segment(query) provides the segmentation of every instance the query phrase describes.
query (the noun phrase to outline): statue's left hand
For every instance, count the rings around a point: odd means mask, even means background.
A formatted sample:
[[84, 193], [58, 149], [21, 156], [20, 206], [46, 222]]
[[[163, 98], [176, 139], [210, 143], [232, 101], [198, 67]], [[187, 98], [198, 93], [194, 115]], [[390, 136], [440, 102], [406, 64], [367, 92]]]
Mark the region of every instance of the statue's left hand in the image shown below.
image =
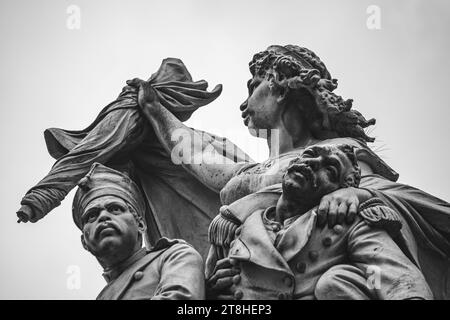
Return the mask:
[[22, 205], [20, 209], [17, 211], [18, 223], [22, 222], [25, 223], [31, 221], [31, 222], [35, 222], [35, 215], [32, 208], [30, 206], [26, 205]]
[[353, 223], [356, 216], [359, 204], [364, 201], [370, 198], [371, 194], [367, 190], [352, 187], [339, 189], [327, 195], [322, 198], [318, 208], [318, 226], [323, 226], [327, 221], [330, 228], [337, 224], [341, 224], [345, 222], [349, 224]]

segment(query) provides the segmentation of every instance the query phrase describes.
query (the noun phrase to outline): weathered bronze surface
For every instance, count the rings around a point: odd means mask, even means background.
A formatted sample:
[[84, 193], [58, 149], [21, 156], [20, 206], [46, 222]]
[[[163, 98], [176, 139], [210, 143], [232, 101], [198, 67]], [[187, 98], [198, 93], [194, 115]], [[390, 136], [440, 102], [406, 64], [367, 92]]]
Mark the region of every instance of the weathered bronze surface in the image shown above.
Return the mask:
[[[359, 190], [365, 190], [398, 215], [403, 243], [402, 252], [409, 252], [408, 259], [420, 268], [435, 298], [449, 298], [450, 204], [418, 189], [396, 182], [399, 175], [374, 153], [366, 143], [374, 141], [363, 130], [376, 122], [372, 119], [368, 120], [352, 107], [352, 101], [335, 94], [337, 83], [318, 56], [306, 48], [289, 45], [285, 46], [273, 46], [255, 55], [250, 63], [251, 78], [248, 83], [249, 95], [241, 106], [242, 117], [251, 134], [267, 139], [271, 158], [261, 163], [254, 163], [242, 152], [228, 154], [225, 140], [187, 127], [181, 122], [188, 118], [195, 109], [211, 102], [220, 94], [220, 86], [208, 93], [206, 81], [194, 82], [181, 61], [174, 59], [165, 60], [160, 70], [148, 81], [130, 80], [117, 100], [106, 107], [92, 125], [83, 131], [47, 130], [45, 134], [49, 153], [58, 160], [48, 175], [24, 197], [18, 216], [21, 221], [37, 221], [55, 207], [86, 173], [93, 162], [99, 162], [112, 167], [130, 171], [144, 192], [147, 205], [146, 219], [149, 236], [154, 243], [160, 235], [181, 239], [193, 244], [205, 257], [208, 246], [208, 227], [213, 217], [220, 213], [210, 226], [209, 242], [218, 247], [215, 259], [206, 261], [206, 270], [230, 268], [232, 264], [228, 259], [228, 250], [243, 221], [242, 215], [276, 206], [282, 192], [280, 185], [289, 163], [307, 148], [313, 146], [346, 144], [355, 148], [356, 159], [361, 171]], [[317, 209], [317, 225], [328, 224], [328, 229], [351, 221], [361, 201], [356, 193], [337, 190], [322, 197]], [[229, 298], [243, 295], [232, 291], [233, 278], [216, 273], [209, 274], [208, 286], [214, 294]], [[186, 161], [181, 165], [172, 163], [171, 154], [187, 149], [192, 156], [203, 161]], [[300, 260], [292, 269], [307, 273], [308, 263]], [[191, 139], [172, 139], [181, 130]], [[322, 244], [333, 248], [333, 237]], [[279, 143], [274, 144], [271, 137], [277, 133]], [[322, 261], [317, 249], [313, 260]], [[223, 278], [220, 283], [229, 285], [217, 286], [217, 278]], [[372, 228], [380, 227], [374, 219]]]

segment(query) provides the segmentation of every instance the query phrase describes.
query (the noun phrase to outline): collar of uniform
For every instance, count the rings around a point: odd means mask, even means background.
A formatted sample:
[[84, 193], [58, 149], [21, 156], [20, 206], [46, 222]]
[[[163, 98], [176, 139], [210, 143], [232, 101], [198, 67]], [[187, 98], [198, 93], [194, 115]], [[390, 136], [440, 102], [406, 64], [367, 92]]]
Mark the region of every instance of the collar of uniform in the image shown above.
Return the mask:
[[241, 227], [241, 231], [240, 235], [237, 239], [244, 243], [246, 248], [249, 250], [250, 256], [249, 260], [256, 264], [266, 268], [280, 271], [292, 274], [291, 270], [286, 262], [275, 247], [271, 239], [263, 221], [264, 213], [268, 210], [258, 210], [247, 218]]
[[282, 224], [275, 220], [276, 214], [276, 208], [275, 206], [271, 206], [264, 211], [262, 215], [262, 220], [264, 224], [265, 228], [271, 231], [277, 232], [282, 229]]
[[124, 261], [113, 267], [105, 269], [103, 274], [102, 274], [105, 280], [109, 283], [114, 280], [125, 270], [131, 265], [145, 256], [147, 252], [146, 248], [141, 248], [135, 253], [130, 257]]
[[264, 225], [266, 226], [266, 228], [272, 231], [276, 232], [282, 229], [285, 229], [289, 227], [292, 223], [298, 219], [301, 215], [298, 215], [290, 217], [284, 220], [282, 224], [274, 219], [276, 219], [276, 208], [275, 206], [271, 206], [265, 210], [262, 216]]
[[290, 224], [284, 232], [280, 237], [279, 241], [277, 241], [276, 247], [282, 256], [286, 261], [290, 261], [307, 243], [315, 226], [316, 222], [316, 214], [315, 209], [310, 209], [307, 213], [293, 217], [291, 218], [293, 219]]

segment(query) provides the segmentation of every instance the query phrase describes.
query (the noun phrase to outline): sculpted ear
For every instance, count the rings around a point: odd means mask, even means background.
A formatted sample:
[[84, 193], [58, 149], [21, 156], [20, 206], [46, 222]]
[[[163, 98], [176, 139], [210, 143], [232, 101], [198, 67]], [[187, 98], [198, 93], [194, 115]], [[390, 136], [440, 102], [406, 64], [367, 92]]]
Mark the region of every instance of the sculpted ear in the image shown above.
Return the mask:
[[137, 219], [138, 225], [138, 229], [140, 233], [145, 233], [145, 232], [147, 228], [145, 223], [142, 217], [139, 216]]
[[285, 102], [287, 97], [288, 89], [281, 87], [280, 86], [277, 90], [278, 95], [277, 100], [277, 102], [281, 104]]
[[83, 234], [82, 234], [80, 238], [81, 238], [81, 242], [84, 249], [88, 251], [89, 251], [89, 249], [87, 245]]

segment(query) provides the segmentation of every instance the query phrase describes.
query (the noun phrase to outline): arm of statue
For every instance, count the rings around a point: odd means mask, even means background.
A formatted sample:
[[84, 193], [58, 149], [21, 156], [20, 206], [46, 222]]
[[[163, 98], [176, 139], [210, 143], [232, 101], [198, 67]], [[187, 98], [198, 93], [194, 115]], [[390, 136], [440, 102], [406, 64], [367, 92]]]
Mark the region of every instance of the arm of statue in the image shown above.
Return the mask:
[[138, 144], [140, 140], [145, 134], [146, 126], [144, 121], [140, 115], [140, 111], [137, 109], [121, 109], [115, 110], [107, 114], [87, 135], [82, 141], [65, 155], [58, 159], [49, 172], [40, 182], [30, 189], [22, 199], [21, 203], [22, 207], [18, 210], [17, 215], [20, 222], [35, 222], [43, 218], [46, 214], [59, 205], [65, 197], [77, 184], [80, 179], [87, 173], [93, 162], [106, 163], [119, 153], [124, 153]]
[[368, 289], [373, 291], [376, 297], [381, 300], [431, 299], [433, 299], [432, 293], [421, 271], [416, 266], [402, 251], [387, 232], [381, 228], [370, 226], [365, 222], [361, 221], [350, 231], [348, 239], [348, 250], [350, 257], [350, 261], [360, 269], [366, 276]]
[[317, 212], [318, 216], [317, 220], [318, 226], [322, 226], [327, 222], [330, 228], [337, 224], [341, 224], [345, 222], [349, 224], [353, 223], [357, 213], [359, 204], [373, 197], [373, 196], [368, 190], [360, 188], [350, 187], [339, 189], [323, 197], [320, 202]]
[[203, 300], [205, 297], [204, 282], [204, 270], [203, 261], [199, 253], [189, 245], [185, 244], [179, 244], [174, 246], [165, 253], [166, 257], [161, 261], [160, 274], [160, 280], [152, 300]]
[[163, 106], [159, 102], [154, 90], [148, 82], [137, 79], [126, 82], [132, 86], [139, 86], [138, 101], [145, 118], [149, 121], [162, 145], [171, 156], [172, 160], [176, 163], [181, 163], [183, 167], [205, 185], [214, 191], [219, 192], [243, 164], [235, 162], [221, 154], [217, 153], [208, 138], [186, 126], [169, 111]]

